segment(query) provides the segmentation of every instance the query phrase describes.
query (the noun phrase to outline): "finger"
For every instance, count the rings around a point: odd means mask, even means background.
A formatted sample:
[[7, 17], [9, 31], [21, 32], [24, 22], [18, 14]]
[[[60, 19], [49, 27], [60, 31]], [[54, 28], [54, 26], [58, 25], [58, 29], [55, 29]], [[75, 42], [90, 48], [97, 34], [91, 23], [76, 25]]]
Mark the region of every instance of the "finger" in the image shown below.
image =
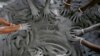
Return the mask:
[[43, 17], [45, 18], [45, 13]]
[[61, 14], [63, 14], [64, 10], [63, 12], [63, 8], [61, 11]]
[[45, 19], [45, 13], [43, 13], [44, 17]]
[[35, 18], [34, 14], [33, 17], [34, 18]]
[[49, 19], [51, 16], [51, 14], [49, 14], [48, 17]]
[[43, 18], [44, 17], [44, 13], [42, 13]]
[[29, 25], [29, 23], [25, 23], [22, 25]]
[[71, 21], [74, 17], [74, 15], [73, 15], [70, 17]]
[[27, 25], [27, 27], [31, 27], [31, 25]]
[[79, 18], [77, 16], [72, 20], [77, 23], [77, 21], [75, 21]]
[[41, 16], [37, 15], [38, 18]]
[[73, 32], [74, 29], [70, 29], [70, 32]]
[[35, 17], [37, 20], [37, 15]]
[[66, 9], [63, 14], [64, 15], [66, 15]]
[[45, 13], [45, 19], [47, 15]]
[[38, 20], [38, 15], [36, 17]]
[[73, 27], [69, 30], [71, 31], [80, 30], [80, 29], [76, 27]]
[[70, 34], [76, 34], [74, 32], [70, 32]]
[[23, 25], [23, 27], [30, 27], [32, 25]]
[[76, 35], [72, 35], [73, 39], [74, 38], [78, 37]]
[[48, 14], [46, 14], [46, 20], [48, 18]]
[[75, 22], [75, 19], [77, 19], [77, 15], [76, 17], [75, 15], [72, 21]]
[[48, 13], [46, 16], [46, 20], [48, 17]]
[[25, 23], [23, 24], [20, 25], [23, 26], [28, 25]]
[[32, 29], [29, 27], [27, 27], [27, 29]]
[[36, 20], [36, 15], [35, 18]]

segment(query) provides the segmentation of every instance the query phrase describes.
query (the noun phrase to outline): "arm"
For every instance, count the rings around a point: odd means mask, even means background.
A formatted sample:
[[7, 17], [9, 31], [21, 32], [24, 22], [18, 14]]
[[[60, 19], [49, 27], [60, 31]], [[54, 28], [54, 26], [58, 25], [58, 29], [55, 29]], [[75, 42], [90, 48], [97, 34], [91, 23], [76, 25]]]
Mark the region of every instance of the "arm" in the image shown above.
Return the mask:
[[11, 23], [8, 22], [2, 18], [0, 18], [0, 24], [3, 24], [7, 26], [10, 26]]
[[100, 46], [94, 44], [88, 41], [84, 40], [82, 40], [81, 43], [82, 44], [94, 51], [98, 53], [100, 53]]
[[0, 27], [0, 34], [5, 34], [17, 31], [18, 29], [19, 31], [20, 25], [11, 25], [13, 26], [8, 26]]
[[84, 38], [72, 35], [72, 39], [77, 42], [81, 42], [79, 43], [85, 46], [98, 53], [100, 53], [100, 46], [94, 44], [84, 39]]
[[88, 3], [81, 7], [79, 8], [83, 11], [85, 11], [87, 8], [91, 6], [91, 7], [96, 3], [92, 0], [90, 0]]
[[69, 0], [64, 3], [65, 7], [65, 8], [70, 9], [70, 5], [72, 4], [70, 4], [72, 0]]
[[27, 0], [28, 3], [33, 17], [35, 21], [36, 20], [39, 20], [39, 16], [40, 17], [38, 8], [33, 4], [32, 0]]
[[100, 23], [96, 24], [95, 24], [91, 26], [80, 30], [80, 29], [71, 30], [73, 31], [71, 33], [79, 36], [91, 31], [96, 30], [100, 28]]
[[46, 0], [45, 5], [45, 7], [49, 7], [50, 3], [51, 0]]
[[73, 0], [68, 0], [64, 3], [67, 5], [71, 5], [70, 4], [72, 1]]
[[100, 28], [100, 23], [93, 25], [87, 28], [83, 29], [83, 32], [86, 33], [97, 29]]
[[94, 6], [95, 4], [99, 2], [99, 0], [90, 0], [89, 3], [88, 3], [83, 6], [79, 8], [83, 11], [84, 11], [88, 8], [90, 8]]
[[30, 29], [30, 25], [27, 23], [22, 23], [24, 24], [14, 25], [8, 26], [0, 27], [0, 34], [5, 34], [17, 31], [22, 30], [26, 30]]

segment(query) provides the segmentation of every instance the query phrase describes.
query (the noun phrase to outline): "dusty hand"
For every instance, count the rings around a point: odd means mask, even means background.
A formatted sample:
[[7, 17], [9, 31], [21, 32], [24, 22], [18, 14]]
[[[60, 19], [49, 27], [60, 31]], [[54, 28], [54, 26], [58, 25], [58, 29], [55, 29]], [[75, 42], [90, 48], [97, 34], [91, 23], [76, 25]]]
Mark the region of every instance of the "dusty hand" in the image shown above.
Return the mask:
[[71, 40], [73, 41], [77, 41], [82, 42], [80, 41], [84, 40], [84, 38], [73, 35], [72, 36]]
[[70, 9], [71, 4], [67, 3], [64, 3], [66, 9]]
[[10, 26], [17, 26], [15, 24], [11, 23], [10, 22]]
[[72, 21], [77, 23], [78, 22], [83, 18], [81, 18], [83, 14], [83, 12], [80, 12], [78, 11], [74, 13], [70, 18]]
[[67, 15], [71, 12], [70, 7], [71, 4], [65, 2], [61, 9], [60, 10], [60, 14], [63, 15]]
[[78, 36], [84, 34], [84, 30], [82, 29], [75, 29], [71, 31], [71, 34], [77, 35]]
[[66, 54], [58, 54], [55, 56], [66, 56]]
[[40, 18], [39, 10], [37, 8], [33, 8], [32, 10], [32, 14], [34, 19], [37, 20]]
[[34, 56], [44, 56], [42, 51], [38, 51], [36, 55]]
[[72, 36], [70, 40], [71, 41], [76, 42], [80, 42], [80, 45], [83, 39], [84, 41], [84, 38], [73, 35]]
[[43, 17], [45, 18], [54, 17], [54, 15], [48, 7], [46, 7], [44, 8]]
[[27, 0], [28, 3], [32, 13], [34, 19], [37, 20], [39, 19], [40, 15], [39, 16], [39, 11], [35, 5], [33, 4], [32, 0]]
[[60, 10], [60, 14], [65, 16], [69, 14], [71, 12], [70, 9], [62, 8]]
[[31, 25], [30, 25], [27, 23], [22, 23], [24, 24], [20, 24], [20, 26], [19, 30], [29, 30]]

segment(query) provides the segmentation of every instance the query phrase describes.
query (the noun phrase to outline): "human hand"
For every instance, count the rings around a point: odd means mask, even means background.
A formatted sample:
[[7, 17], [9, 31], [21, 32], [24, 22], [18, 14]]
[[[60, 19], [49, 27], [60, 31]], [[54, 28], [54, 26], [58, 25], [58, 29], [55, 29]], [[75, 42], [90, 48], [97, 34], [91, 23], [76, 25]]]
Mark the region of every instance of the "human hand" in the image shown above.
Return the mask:
[[26, 30], [30, 29], [30, 26], [32, 26], [27, 23], [22, 23], [24, 24], [20, 24], [20, 26], [19, 30]]
[[44, 56], [43, 53], [44, 52], [40, 50], [36, 52], [38, 53], [33, 56]]
[[9, 26], [16, 26], [16, 25], [12, 23], [11, 22]]
[[84, 38], [73, 35], [72, 36], [71, 40], [77, 42], [79, 41], [81, 43], [82, 40], [84, 40]]
[[74, 12], [74, 13], [70, 18], [73, 22], [77, 23], [81, 21], [83, 13], [84, 12], [78, 11]]
[[28, 3], [31, 10], [32, 15], [35, 20], [38, 20], [40, 18], [39, 11], [35, 5], [33, 4], [31, 0], [27, 0]]
[[65, 8], [70, 9], [71, 4], [67, 3], [64, 3], [65, 7]]
[[60, 8], [60, 14], [65, 16], [66, 15], [67, 15], [71, 12], [70, 7], [71, 4], [64, 2], [64, 6], [63, 4], [62, 8]]
[[46, 18], [54, 17], [54, 15], [51, 11], [49, 7], [45, 7], [43, 13], [43, 17]]
[[84, 34], [84, 29], [73, 29], [75, 30], [71, 30], [71, 34], [73, 34], [79, 36]]
[[30, 11], [32, 11], [32, 15], [35, 20], [38, 20], [40, 17], [39, 10], [36, 8], [34, 8]]
[[80, 42], [78, 43], [82, 44], [82, 41], [85, 40], [84, 38], [73, 35], [72, 35], [69, 41], [74, 42]]
[[58, 54], [55, 56], [66, 56], [66, 54]]

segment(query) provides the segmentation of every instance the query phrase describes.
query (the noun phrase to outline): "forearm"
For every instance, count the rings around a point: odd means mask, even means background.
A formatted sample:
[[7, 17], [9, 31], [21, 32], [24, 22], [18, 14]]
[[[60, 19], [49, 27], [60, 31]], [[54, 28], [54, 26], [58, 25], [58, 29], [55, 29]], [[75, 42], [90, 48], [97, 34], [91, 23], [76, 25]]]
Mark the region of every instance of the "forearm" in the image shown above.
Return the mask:
[[64, 5], [65, 5], [65, 8], [70, 9], [70, 7], [72, 0], [67, 0], [69, 1], [66, 1]]
[[94, 44], [89, 42], [90, 41], [83, 40], [82, 39], [81, 44], [84, 45], [94, 51], [98, 53], [100, 53], [100, 46]]
[[50, 3], [51, 0], [46, 0], [45, 5], [45, 7], [49, 7]]
[[72, 0], [67, 0], [66, 4], [67, 3], [70, 4]]
[[17, 31], [18, 29], [19, 31], [20, 25], [16, 25], [14, 26], [5, 26], [0, 28], [0, 34], [5, 34]]
[[93, 25], [87, 28], [83, 29], [84, 31], [84, 33], [86, 33], [97, 29], [100, 28], [100, 23]]
[[0, 24], [4, 24], [5, 25], [10, 26], [11, 23], [8, 22], [2, 18], [0, 18]]
[[32, 2], [31, 0], [27, 0], [28, 3], [31, 10], [36, 9], [36, 7]]
[[84, 11], [88, 8], [90, 8], [94, 6], [98, 1], [99, 0], [90, 0], [89, 2], [84, 5], [85, 6], [80, 7], [81, 10]]

